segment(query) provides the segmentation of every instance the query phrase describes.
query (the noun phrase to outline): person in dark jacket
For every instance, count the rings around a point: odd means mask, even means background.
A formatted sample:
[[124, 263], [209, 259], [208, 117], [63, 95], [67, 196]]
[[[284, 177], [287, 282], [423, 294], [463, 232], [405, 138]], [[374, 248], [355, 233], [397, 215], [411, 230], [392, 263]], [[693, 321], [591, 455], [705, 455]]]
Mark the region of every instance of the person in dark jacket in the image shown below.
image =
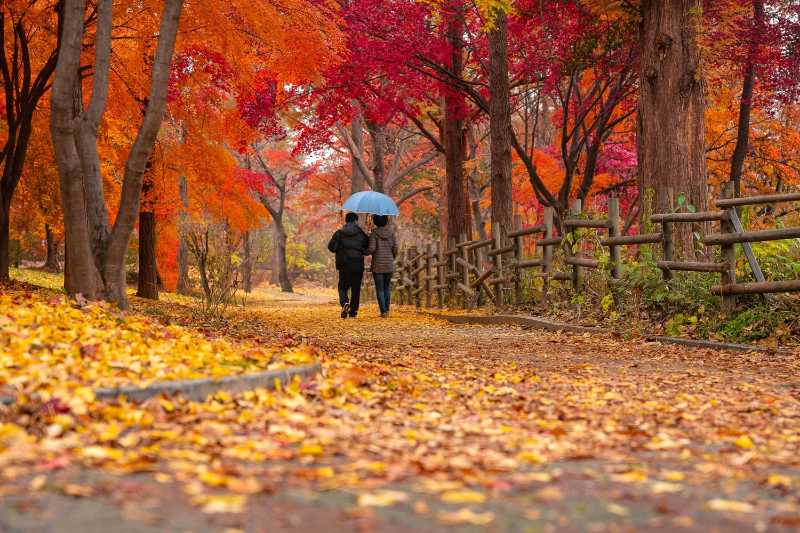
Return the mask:
[[338, 288], [340, 304], [342, 308], [341, 318], [356, 317], [359, 309], [360, 292], [364, 269], [364, 258], [369, 243], [369, 239], [365, 232], [357, 225], [358, 215], [354, 213], [348, 213], [345, 218], [345, 225], [335, 232], [328, 244], [328, 250], [335, 254], [336, 265], [339, 275]]
[[388, 225], [388, 217], [383, 215], [373, 215], [373, 221], [375, 228], [370, 236], [367, 253], [372, 256], [371, 268], [373, 275], [381, 317], [387, 317], [389, 313], [391, 285], [391, 278], [395, 268], [394, 261], [398, 250], [396, 238], [393, 230]]

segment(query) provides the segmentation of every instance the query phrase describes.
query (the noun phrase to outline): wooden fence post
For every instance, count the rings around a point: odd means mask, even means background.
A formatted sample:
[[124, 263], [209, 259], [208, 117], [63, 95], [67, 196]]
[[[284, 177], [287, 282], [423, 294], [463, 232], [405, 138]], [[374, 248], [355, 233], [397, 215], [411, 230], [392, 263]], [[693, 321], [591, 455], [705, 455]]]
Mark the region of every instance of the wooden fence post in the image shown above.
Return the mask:
[[435, 248], [436, 257], [437, 289], [437, 302], [438, 308], [442, 309], [444, 307], [445, 289], [446, 284], [445, 281], [445, 268], [446, 264], [445, 260], [445, 256], [442, 252], [441, 242], [437, 241]]
[[[581, 275], [581, 270], [579, 266], [573, 263], [572, 268], [572, 280], [573, 290], [577, 291], [580, 287]], [[577, 246], [577, 227], [573, 227], [570, 232], [572, 236], [572, 243], [569, 245], [568, 256], [576, 255], [573, 248]], [[575, 217], [579, 217], [582, 210], [582, 203], [580, 199], [576, 199], [573, 203], [571, 209], [571, 215]]]
[[[522, 303], [523, 299], [522, 284], [521, 275], [522, 277], [522, 269], [518, 267], [523, 258], [522, 241], [522, 236], [515, 236], [513, 240], [514, 246], [514, 251], [513, 249], [515, 263], [514, 268], [514, 304], [518, 306]], [[516, 232], [522, 229], [521, 215], [514, 215], [514, 231]]]
[[[503, 278], [503, 262], [501, 253], [496, 253], [492, 255], [492, 261], [495, 280], [494, 279], [495, 299], [496, 307], [501, 310], [504, 303], [503, 298], [504, 284], [502, 280]], [[503, 237], [500, 226], [497, 222], [492, 225], [492, 232], [494, 240], [494, 249], [498, 250], [504, 247], [505, 243]]]
[[457, 256], [458, 250], [456, 246], [456, 241], [454, 237], [450, 237], [449, 240], [448, 258], [449, 266], [447, 276], [449, 289], [448, 302], [448, 307], [454, 308], [457, 296], [457, 279], [455, 275], [457, 272]]
[[412, 305], [414, 301], [414, 289], [415, 291], [413, 272], [413, 263], [411, 260], [416, 253], [416, 248], [410, 247], [407, 251], [407, 255], [406, 260], [408, 281], [407, 282], [407, 305]]
[[[617, 237], [621, 236], [620, 220], [619, 213], [619, 198], [613, 197], [608, 200], [608, 213], [609, 233], [610, 237]], [[610, 270], [612, 278], [619, 279], [621, 274], [620, 259], [620, 248], [616, 245], [609, 245], [610, 266]]]
[[[553, 255], [554, 245], [546, 244], [542, 252], [543, 264], [542, 262], [543, 284], [543, 297], [546, 301], [550, 283], [550, 276], [552, 272]], [[545, 231], [543, 238], [548, 239], [554, 237], [554, 207], [546, 207], [543, 211]]]
[[[673, 229], [672, 222], [664, 221], [662, 224], [662, 232], [663, 260], [666, 262], [673, 262]], [[667, 192], [668, 198], [669, 211], [672, 212], [673, 208], [674, 195], [672, 189], [668, 188]], [[665, 267], [662, 271], [663, 280], [667, 281], [672, 279], [673, 275], [671, 270]]]
[[[723, 289], [722, 300], [722, 312], [725, 314], [730, 314], [735, 311], [736, 305], [736, 295], [729, 292], [725, 292], [726, 287], [731, 289], [736, 283], [736, 243], [723, 243], [721, 246], [721, 253], [725, 268], [722, 273], [721, 278], [721, 285]], [[735, 233], [735, 230], [729, 218], [725, 216], [720, 223], [722, 234], [731, 233]], [[723, 198], [732, 198], [734, 193], [733, 182], [728, 181], [723, 188]]]
[[428, 244], [426, 248], [426, 275], [425, 306], [428, 308], [432, 307], [433, 285], [434, 276], [433, 275], [433, 266], [434, 258], [432, 245]]
[[[465, 262], [462, 266], [462, 281], [465, 287], [470, 287], [470, 273], [468, 265], [469, 263], [469, 251], [466, 245], [467, 239], [465, 234], [461, 234], [460, 239], [460, 243], [465, 245], [460, 247], [461, 259]], [[470, 299], [468, 294], [464, 293], [462, 305], [463, 309], [469, 306]]]

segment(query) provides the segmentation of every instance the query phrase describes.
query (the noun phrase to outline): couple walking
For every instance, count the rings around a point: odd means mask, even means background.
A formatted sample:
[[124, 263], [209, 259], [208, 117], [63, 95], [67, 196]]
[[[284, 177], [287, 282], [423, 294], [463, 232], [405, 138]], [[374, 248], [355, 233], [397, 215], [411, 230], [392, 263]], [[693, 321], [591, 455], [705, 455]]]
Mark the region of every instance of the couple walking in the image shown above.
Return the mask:
[[381, 317], [387, 317], [389, 312], [391, 278], [394, 271], [394, 260], [397, 254], [397, 242], [393, 231], [388, 225], [388, 215], [373, 215], [372, 218], [375, 228], [368, 237], [358, 224], [358, 214], [350, 212], [346, 215], [344, 226], [335, 232], [328, 244], [328, 250], [336, 254], [336, 267], [339, 273], [338, 289], [340, 303], [342, 307], [341, 318], [356, 317], [359, 307], [361, 285], [364, 271], [364, 258], [367, 254], [372, 256], [370, 269], [373, 275]]

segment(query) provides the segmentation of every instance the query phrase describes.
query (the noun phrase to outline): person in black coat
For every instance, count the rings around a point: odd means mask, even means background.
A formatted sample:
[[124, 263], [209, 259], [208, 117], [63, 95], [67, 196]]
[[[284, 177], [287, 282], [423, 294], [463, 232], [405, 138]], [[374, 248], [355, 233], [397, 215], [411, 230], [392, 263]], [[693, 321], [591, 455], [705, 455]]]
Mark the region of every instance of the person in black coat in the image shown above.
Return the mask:
[[338, 286], [339, 298], [342, 309], [341, 318], [356, 317], [359, 309], [360, 293], [364, 269], [364, 259], [369, 243], [369, 238], [363, 230], [357, 225], [358, 215], [354, 213], [348, 213], [345, 218], [345, 225], [334, 233], [328, 244], [329, 251], [335, 253], [336, 267], [339, 277]]

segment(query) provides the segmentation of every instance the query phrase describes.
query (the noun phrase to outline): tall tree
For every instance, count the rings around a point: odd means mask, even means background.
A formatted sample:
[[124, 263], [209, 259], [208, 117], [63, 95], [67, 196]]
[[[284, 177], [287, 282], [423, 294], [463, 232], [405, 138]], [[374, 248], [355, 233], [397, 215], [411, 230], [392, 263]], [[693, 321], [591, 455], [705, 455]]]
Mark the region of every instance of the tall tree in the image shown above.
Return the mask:
[[[445, 86], [443, 99], [444, 115], [443, 122], [446, 174], [447, 220], [447, 239], [454, 238], [458, 239], [463, 235], [469, 235], [468, 199], [464, 174], [465, 147], [464, 130], [464, 97], [452, 87]], [[465, 30], [463, 7], [454, 5], [452, 11], [446, 15], [446, 38], [450, 48], [448, 62], [449, 75], [456, 79], [461, 80], [464, 65], [462, 36]]]
[[166, 0], [162, 12], [157, 45], [152, 68], [150, 89], [144, 117], [126, 161], [117, 215], [113, 226], [99, 246], [96, 239], [103, 234], [104, 223], [94, 207], [105, 203], [101, 187], [95, 187], [100, 166], [97, 150], [97, 128], [105, 109], [108, 93], [111, 48], [112, 0], [100, 0], [98, 5], [93, 88], [88, 108], [74, 117], [74, 95], [79, 82], [78, 71], [85, 28], [84, 21], [86, 0], [65, 0], [62, 39], [52, 90], [52, 117], [51, 126], [55, 153], [62, 185], [62, 201], [65, 218], [66, 245], [68, 249], [65, 283], [68, 292], [90, 298], [100, 297], [112, 301], [125, 308], [127, 304], [124, 266], [129, 242], [139, 211], [143, 175], [160, 127], [166, 105], [171, 63], [183, 4], [183, 0]]
[[34, 0], [26, 2], [4, 2], [0, 10], [0, 72], [2, 76], [4, 108], [2, 114], [5, 125], [6, 139], [0, 150], [0, 241], [0, 281], [7, 281], [9, 277], [9, 258], [10, 214], [13, 196], [22, 175], [31, 134], [34, 116], [40, 101], [47, 91], [56, 66], [60, 42], [59, 37], [62, 27], [62, 2], [50, 0]]
[[[639, 170], [639, 183], [645, 203], [652, 200], [652, 210], [663, 212], [670, 209], [670, 191], [676, 196], [683, 194], [698, 211], [706, 208], [707, 196], [704, 121], [705, 105], [698, 38], [702, 12], [702, 0], [642, 0], [641, 9], [640, 44], [641, 65], [637, 139]], [[690, 224], [681, 224], [676, 227], [675, 242], [677, 251], [685, 256], [694, 255], [693, 234]], [[646, 207], [640, 212], [646, 218], [652, 211]]]
[[511, 230], [513, 217], [512, 192], [512, 164], [510, 135], [512, 131], [511, 117], [508, 57], [507, 15], [501, 8], [497, 12], [488, 35], [489, 47], [489, 105], [491, 168], [491, 204], [492, 222], [497, 225], [505, 235]]

